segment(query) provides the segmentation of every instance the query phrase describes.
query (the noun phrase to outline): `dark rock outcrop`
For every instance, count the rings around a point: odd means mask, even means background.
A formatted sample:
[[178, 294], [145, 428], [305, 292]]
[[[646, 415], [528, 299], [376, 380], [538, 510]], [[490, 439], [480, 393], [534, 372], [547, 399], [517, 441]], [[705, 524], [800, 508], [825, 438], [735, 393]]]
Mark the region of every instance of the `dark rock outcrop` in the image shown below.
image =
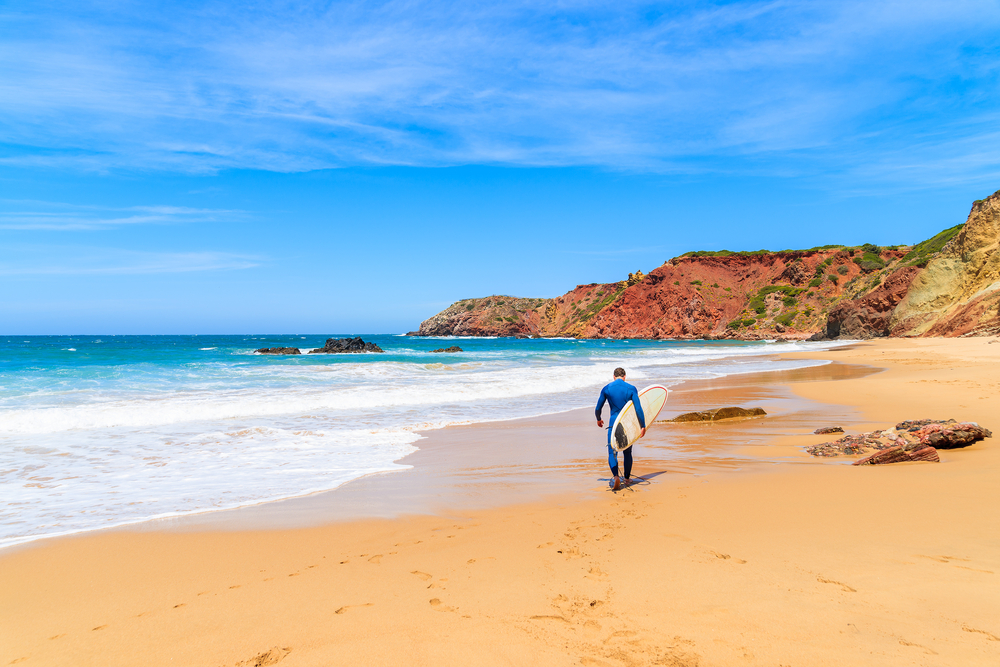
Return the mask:
[[768, 414], [761, 408], [722, 407], [717, 409], [704, 411], [685, 413], [669, 420], [660, 420], [662, 421], [679, 423], [686, 422], [711, 421], [716, 421], [728, 419], [760, 416]]
[[844, 431], [843, 427], [836, 426], [834, 427], [827, 427], [819, 428], [814, 431], [814, 434], [820, 434], [843, 433]]
[[461, 347], [457, 346], [450, 346], [452, 347], [436, 349], [431, 351], [433, 353], [456, 353], [465, 351]]
[[384, 351], [377, 345], [373, 343], [363, 341], [360, 337], [352, 338], [337, 339], [331, 338], [327, 340], [323, 348], [314, 349], [309, 352], [310, 354], [323, 353], [362, 353], [366, 352], [383, 353]]
[[270, 348], [261, 348], [254, 351], [259, 354], [282, 355], [297, 355], [301, 354], [300, 349], [295, 347], [274, 347]]

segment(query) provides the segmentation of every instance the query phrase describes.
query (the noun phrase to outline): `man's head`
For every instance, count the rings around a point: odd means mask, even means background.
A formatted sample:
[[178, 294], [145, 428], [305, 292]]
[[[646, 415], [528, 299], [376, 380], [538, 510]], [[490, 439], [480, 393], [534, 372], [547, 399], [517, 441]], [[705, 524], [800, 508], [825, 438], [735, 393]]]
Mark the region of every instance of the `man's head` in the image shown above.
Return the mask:
[[619, 367], [614, 370], [613, 376], [615, 379], [620, 378], [626, 378], [626, 373], [623, 367]]

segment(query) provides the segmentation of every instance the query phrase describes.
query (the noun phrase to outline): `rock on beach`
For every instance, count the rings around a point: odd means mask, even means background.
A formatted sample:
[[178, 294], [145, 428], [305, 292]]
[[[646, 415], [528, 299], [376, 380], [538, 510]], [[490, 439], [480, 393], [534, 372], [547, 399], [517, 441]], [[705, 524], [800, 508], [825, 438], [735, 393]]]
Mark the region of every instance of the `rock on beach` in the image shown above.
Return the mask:
[[864, 458], [857, 460], [853, 465], [873, 465], [909, 461], [924, 461], [939, 462], [938, 449], [952, 449], [966, 447], [974, 442], [993, 436], [990, 431], [972, 422], [958, 422], [954, 420], [925, 420], [904, 421], [889, 429], [846, 436], [838, 440], [807, 447], [806, 451], [815, 456], [830, 457], [867, 454]]
[[678, 422], [717, 421], [721, 420], [745, 417], [761, 416], [768, 414], [761, 408], [724, 407], [711, 410], [686, 413], [679, 415], [671, 420], [660, 420], [670, 422]]
[[301, 354], [300, 349], [295, 347], [274, 347], [270, 348], [261, 348], [254, 351], [259, 354], [282, 355], [297, 355]]

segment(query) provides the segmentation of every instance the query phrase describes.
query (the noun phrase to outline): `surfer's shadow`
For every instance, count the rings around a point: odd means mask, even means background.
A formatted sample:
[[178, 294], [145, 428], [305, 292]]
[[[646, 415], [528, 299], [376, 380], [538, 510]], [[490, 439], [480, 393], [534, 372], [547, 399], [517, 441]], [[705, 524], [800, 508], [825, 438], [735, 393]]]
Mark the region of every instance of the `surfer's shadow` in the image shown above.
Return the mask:
[[609, 486], [608, 490], [617, 493], [617, 491], [635, 491], [635, 487], [643, 487], [652, 485], [652, 479], [669, 472], [668, 470], [663, 470], [639, 476], [634, 476], [629, 479], [627, 483], [617, 490], [610, 488], [613, 483], [613, 478], [601, 478], [601, 481], [606, 481]]

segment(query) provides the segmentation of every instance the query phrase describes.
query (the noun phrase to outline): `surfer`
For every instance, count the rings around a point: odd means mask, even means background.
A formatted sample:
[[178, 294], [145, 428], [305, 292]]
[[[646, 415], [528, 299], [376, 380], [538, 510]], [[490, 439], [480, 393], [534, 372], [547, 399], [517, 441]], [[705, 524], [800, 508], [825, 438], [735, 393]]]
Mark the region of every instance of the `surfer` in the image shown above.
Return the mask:
[[[605, 401], [609, 403], [611, 413], [609, 418], [608, 441], [609, 465], [614, 478], [613, 485], [614, 490], [621, 489], [621, 480], [619, 473], [617, 452], [611, 443], [612, 434], [611, 429], [620, 411], [632, 400], [640, 427], [639, 438], [643, 437], [646, 431], [645, 416], [643, 412], [636, 387], [625, 381], [626, 372], [623, 368], [619, 367], [614, 370], [613, 375], [614, 379], [602, 389], [595, 412], [598, 426], [603, 427], [602, 411]], [[633, 462], [631, 446], [624, 450], [624, 477], [627, 484], [630, 477]]]

